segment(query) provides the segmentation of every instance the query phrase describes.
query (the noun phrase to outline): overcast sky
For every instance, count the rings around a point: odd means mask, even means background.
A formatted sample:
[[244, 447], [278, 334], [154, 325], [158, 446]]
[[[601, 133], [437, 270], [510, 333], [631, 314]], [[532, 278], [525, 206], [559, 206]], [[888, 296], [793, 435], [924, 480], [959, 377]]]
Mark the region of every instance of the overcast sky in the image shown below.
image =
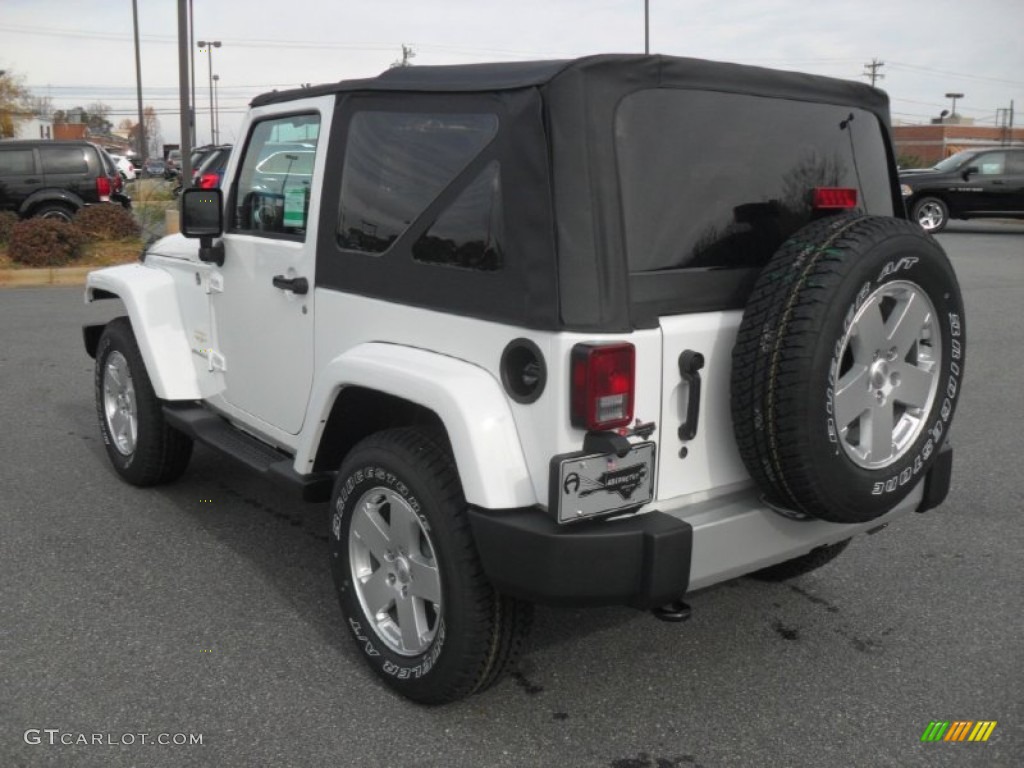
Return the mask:
[[[268, 90], [375, 75], [400, 57], [403, 42], [414, 48], [414, 65], [572, 57], [602, 52], [642, 52], [644, 43], [644, 0], [394, 0], [194, 0], [195, 38], [221, 40], [224, 46], [213, 51], [213, 71], [220, 75], [220, 127], [224, 140], [236, 140], [246, 103], [255, 95]], [[874, 3], [851, 0], [650, 0], [651, 51], [804, 71], [867, 82], [861, 74], [873, 57], [885, 62], [879, 86], [889, 92], [895, 121], [924, 122], [949, 106], [946, 92], [965, 93], [956, 110], [985, 124], [995, 125], [997, 110], [1016, 102], [1016, 125], [1024, 125], [1024, 0], [884, 0]], [[114, 124], [135, 114], [135, 76], [131, 0], [0, 0], [0, 68], [19, 74], [34, 94], [52, 96], [56, 109], [102, 101], [112, 107]], [[139, 0], [144, 102], [158, 109], [164, 141], [178, 140], [176, 0]], [[199, 143], [209, 141], [208, 55], [196, 52], [196, 73]]]

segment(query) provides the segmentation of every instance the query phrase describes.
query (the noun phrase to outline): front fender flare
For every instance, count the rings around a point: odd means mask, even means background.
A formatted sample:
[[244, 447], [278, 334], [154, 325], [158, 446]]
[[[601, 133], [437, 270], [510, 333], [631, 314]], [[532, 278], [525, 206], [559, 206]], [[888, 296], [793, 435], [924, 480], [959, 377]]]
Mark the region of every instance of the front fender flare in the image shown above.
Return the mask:
[[118, 297], [122, 300], [128, 312], [132, 327], [156, 395], [165, 400], [191, 400], [204, 398], [197, 378], [190, 345], [183, 324], [173, 278], [164, 271], [140, 264], [128, 264], [90, 272], [86, 279], [85, 299], [87, 303], [104, 298]]
[[502, 387], [491, 373], [472, 363], [416, 348], [384, 343], [364, 343], [347, 351], [330, 362], [318, 375], [305, 423], [317, 425], [296, 454], [296, 469], [311, 469], [324, 426], [338, 393], [345, 387], [358, 386], [408, 400], [434, 412], [446, 427], [466, 499], [470, 504], [489, 509], [504, 509], [531, 506], [537, 502], [511, 409]]

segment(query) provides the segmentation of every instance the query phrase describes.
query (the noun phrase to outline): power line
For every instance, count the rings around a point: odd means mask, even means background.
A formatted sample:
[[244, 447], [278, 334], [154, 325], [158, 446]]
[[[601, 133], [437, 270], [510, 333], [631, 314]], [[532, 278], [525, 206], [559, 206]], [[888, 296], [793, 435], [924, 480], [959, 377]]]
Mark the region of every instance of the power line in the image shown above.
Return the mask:
[[903, 69], [931, 74], [936, 74], [950, 77], [1015, 85], [1024, 85], [1024, 80], [1015, 80], [955, 72], [899, 62], [890, 61], [890, 65], [898, 69]]

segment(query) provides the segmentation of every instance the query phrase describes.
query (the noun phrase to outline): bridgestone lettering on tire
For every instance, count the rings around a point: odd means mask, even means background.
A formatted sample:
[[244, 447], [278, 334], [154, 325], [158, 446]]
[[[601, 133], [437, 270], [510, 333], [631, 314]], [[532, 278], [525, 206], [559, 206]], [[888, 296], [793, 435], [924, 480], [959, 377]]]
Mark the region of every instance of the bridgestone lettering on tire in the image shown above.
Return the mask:
[[521, 655], [532, 620], [532, 605], [497, 594], [485, 576], [476, 553], [465, 512], [466, 504], [455, 467], [442, 435], [413, 427], [379, 432], [357, 445], [343, 462], [332, 498], [330, 548], [332, 573], [346, 624], [363, 658], [387, 684], [405, 697], [424, 704], [450, 703], [496, 683]]
[[120, 476], [132, 485], [147, 486], [166, 483], [176, 479], [185, 471], [194, 446], [191, 439], [170, 427], [164, 421], [162, 403], [155, 394], [128, 318], [121, 317], [113, 320], [106, 326], [97, 345], [94, 381], [98, 419], [101, 433], [110, 461]]
[[841, 216], [818, 221], [802, 229], [781, 247], [760, 275], [748, 303], [733, 352], [732, 389], [733, 426], [741, 456], [750, 474], [762, 487], [767, 501], [784, 514], [847, 523], [870, 521], [895, 507], [923, 479], [947, 435], [961, 391], [965, 357], [965, 327], [963, 305], [955, 274], [941, 247], [915, 224], [898, 219], [864, 216]]

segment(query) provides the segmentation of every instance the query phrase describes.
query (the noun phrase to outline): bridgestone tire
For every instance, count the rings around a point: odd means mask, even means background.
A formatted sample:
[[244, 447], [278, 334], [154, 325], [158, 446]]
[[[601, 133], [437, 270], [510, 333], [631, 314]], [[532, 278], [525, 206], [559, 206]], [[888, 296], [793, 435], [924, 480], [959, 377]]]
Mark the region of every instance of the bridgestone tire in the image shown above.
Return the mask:
[[751, 573], [750, 577], [758, 580], [772, 582], [783, 581], [803, 575], [818, 569], [827, 564], [843, 553], [850, 543], [850, 538], [834, 544], [817, 547], [806, 554], [792, 559]]
[[[347, 627], [362, 657], [385, 683], [405, 697], [422, 704], [444, 704], [483, 690], [497, 682], [519, 660], [532, 624], [533, 605], [498, 594], [485, 575], [475, 549], [458, 474], [443, 435], [417, 428], [400, 428], [377, 433], [360, 442], [344, 460], [332, 496], [330, 550], [332, 574]], [[413, 614], [417, 636], [407, 644], [407, 623]]]
[[924, 478], [947, 436], [961, 388], [965, 355], [965, 325], [962, 299], [953, 269], [939, 245], [915, 224], [903, 220], [859, 215], [834, 217], [812, 223], [785, 242], [760, 275], [748, 302], [734, 348], [731, 389], [734, 432], [743, 461], [773, 507], [791, 517], [814, 517], [838, 523], [858, 523], [873, 520], [895, 507]]
[[[179, 477], [186, 469], [192, 452], [193, 440], [167, 425], [164, 419], [161, 400], [155, 394], [129, 321], [125, 316], [111, 321], [104, 330], [97, 345], [94, 378], [97, 412], [100, 429], [107, 453], [114, 468], [123, 479], [136, 486], [149, 486], [171, 482]], [[130, 377], [131, 386], [130, 407], [134, 412], [137, 425], [137, 434], [133, 445], [119, 449], [117, 437], [113, 434], [105, 408], [104, 383], [111, 360], [117, 360]]]

